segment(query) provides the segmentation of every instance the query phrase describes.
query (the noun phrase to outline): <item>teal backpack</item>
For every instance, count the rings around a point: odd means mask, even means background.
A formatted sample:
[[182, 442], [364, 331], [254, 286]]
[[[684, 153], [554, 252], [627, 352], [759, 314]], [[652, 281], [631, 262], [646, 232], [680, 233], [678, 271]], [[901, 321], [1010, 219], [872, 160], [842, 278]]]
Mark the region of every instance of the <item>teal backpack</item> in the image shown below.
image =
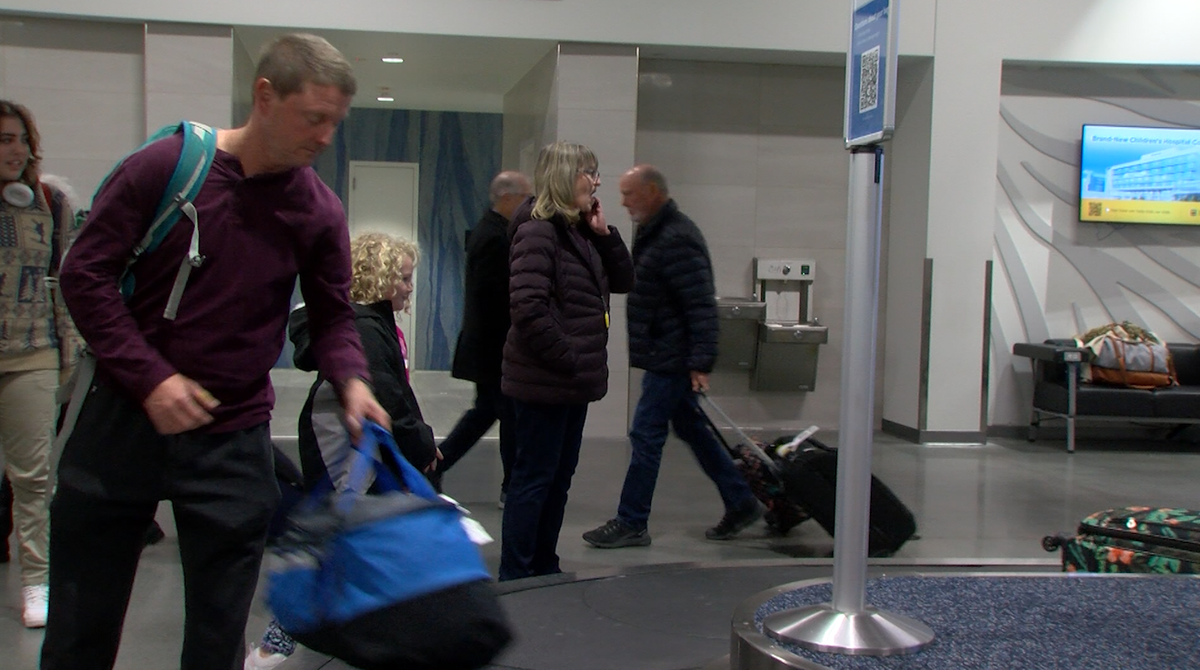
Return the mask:
[[[154, 142], [178, 133], [184, 134], [181, 154], [146, 234], [133, 250], [119, 281], [121, 294], [127, 300], [132, 296], [135, 283], [131, 268], [141, 255], [155, 250], [182, 215], [192, 223], [192, 235], [188, 253], [182, 261], [163, 315], [165, 319], [174, 320], [182, 293], [192, 269], [201, 265], [205, 259], [199, 252], [199, 227], [193, 202], [203, 184], [216, 153], [216, 130], [206, 125], [186, 120], [176, 124], [165, 126], [150, 136], [134, 153]], [[112, 170], [101, 182], [97, 192], [103, 189], [112, 173]], [[123, 159], [114, 166], [114, 170], [126, 160]]]
[[[180, 132], [184, 133], [182, 151], [146, 234], [133, 250], [119, 281], [121, 294], [127, 302], [133, 292], [135, 283], [131, 268], [141, 255], [155, 250], [181, 216], [186, 216], [193, 226], [189, 251], [182, 261], [163, 315], [166, 320], [174, 320], [181, 297], [192, 269], [201, 265], [205, 259], [199, 252], [199, 228], [196, 210], [193, 203], [203, 184], [216, 152], [216, 131], [208, 126], [188, 120], [162, 128], [150, 136], [135, 152], [154, 142]], [[54, 441], [51, 454], [51, 472], [57, 472], [57, 463], [66, 442], [75, 427], [84, 398], [91, 386], [95, 371], [95, 359], [86, 349], [76, 364], [71, 379], [58, 390], [58, 403], [64, 405], [59, 429]], [[97, 192], [103, 189], [111, 175], [112, 171], [102, 180]], [[47, 487], [47, 504], [54, 489], [52, 485]], [[113, 169], [123, 163], [123, 158]]]

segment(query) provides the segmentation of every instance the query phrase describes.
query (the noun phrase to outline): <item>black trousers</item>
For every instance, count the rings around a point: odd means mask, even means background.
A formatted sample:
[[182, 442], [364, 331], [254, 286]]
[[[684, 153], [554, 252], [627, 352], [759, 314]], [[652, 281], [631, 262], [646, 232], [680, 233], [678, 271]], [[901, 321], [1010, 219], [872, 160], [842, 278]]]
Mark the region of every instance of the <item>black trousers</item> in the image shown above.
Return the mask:
[[40, 667], [44, 670], [110, 670], [114, 665], [145, 531], [160, 500], [171, 500], [178, 532], [185, 593], [185, 626], [180, 666], [182, 670], [233, 670], [242, 666], [244, 632], [260, 568], [268, 524], [280, 494], [273, 473], [269, 427], [266, 423], [238, 432], [159, 436], [138, 404], [117, 391], [98, 383], [90, 392], [60, 460], [58, 485], [51, 507], [50, 603]]
[[473, 406], [464, 413], [450, 433], [439, 446], [443, 459], [438, 466], [438, 471], [445, 473], [475, 445], [496, 421], [500, 421], [499, 444], [503, 475], [501, 486], [502, 493], [507, 491], [516, 447], [515, 430], [515, 411], [512, 400], [501, 393], [499, 382], [488, 384], [476, 382], [476, 394]]

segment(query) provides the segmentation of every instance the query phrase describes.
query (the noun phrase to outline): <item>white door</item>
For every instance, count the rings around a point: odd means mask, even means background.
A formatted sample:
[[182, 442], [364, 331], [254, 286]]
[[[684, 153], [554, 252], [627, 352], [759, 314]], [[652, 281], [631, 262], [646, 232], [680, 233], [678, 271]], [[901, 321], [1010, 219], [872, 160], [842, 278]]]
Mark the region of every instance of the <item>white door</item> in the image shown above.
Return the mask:
[[[376, 231], [401, 236], [415, 243], [418, 241], [418, 207], [419, 177], [418, 164], [412, 163], [365, 161], [350, 161], [349, 229], [351, 237], [361, 232]], [[398, 324], [404, 332], [407, 344], [410, 369], [415, 369], [415, 363], [421, 359], [422, 344], [413, 325], [413, 320], [421, 294], [414, 288], [410, 313], [398, 315]]]

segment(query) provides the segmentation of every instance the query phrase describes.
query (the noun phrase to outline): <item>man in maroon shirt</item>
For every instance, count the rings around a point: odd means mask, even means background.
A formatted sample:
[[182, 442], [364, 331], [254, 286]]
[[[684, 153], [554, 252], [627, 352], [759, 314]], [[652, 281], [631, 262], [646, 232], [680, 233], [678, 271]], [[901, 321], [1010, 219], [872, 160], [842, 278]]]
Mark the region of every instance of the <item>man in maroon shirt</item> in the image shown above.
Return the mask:
[[147, 230], [182, 148], [180, 134], [155, 143], [125, 159], [95, 199], [89, 220], [65, 260], [60, 280], [62, 294], [97, 363], [97, 374], [60, 460], [57, 491], [52, 504], [50, 606], [40, 666], [45, 670], [113, 668], [144, 533], [160, 500], [172, 500], [185, 583], [185, 631], [180, 667], [186, 670], [229, 670], [241, 660], [244, 630], [261, 563], [267, 525], [280, 495], [273, 476], [269, 421], [274, 398], [268, 374], [282, 347], [291, 293], [298, 275], [306, 300], [320, 372], [338, 386], [350, 431], [357, 432], [364, 418], [388, 423], [387, 415], [374, 398], [348, 298], [351, 273], [346, 222], [341, 203], [309, 166], [316, 155], [330, 144], [357, 88], [350, 64], [327, 41], [311, 35], [285, 35], [265, 49], [255, 74], [251, 116], [242, 128], [218, 131], [217, 154], [195, 202], [204, 264], [192, 271], [173, 322], [161, 316], [192, 233], [186, 221], [174, 227], [159, 247], [132, 265], [136, 288], [126, 303], [117, 284], [134, 247]]

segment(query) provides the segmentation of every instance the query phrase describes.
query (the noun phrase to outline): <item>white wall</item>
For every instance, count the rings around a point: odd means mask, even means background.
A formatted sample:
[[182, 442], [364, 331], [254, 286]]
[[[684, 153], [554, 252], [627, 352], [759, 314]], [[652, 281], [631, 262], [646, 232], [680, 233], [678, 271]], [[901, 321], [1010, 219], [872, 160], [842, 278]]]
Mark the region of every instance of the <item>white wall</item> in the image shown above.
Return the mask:
[[[204, 3], [162, 2], [158, 0], [8, 0], [9, 11], [158, 21], [273, 26], [285, 22], [290, 27], [531, 38], [569, 41], [844, 52], [849, 30], [849, 3], [824, 0], [636, 0], [566, 0], [544, 1], [518, 0], [343, 0], [338, 3], [308, 0], [210, 0]], [[931, 55], [936, 0], [902, 0], [905, 29], [900, 40], [903, 54]]]
[[241, 125], [249, 116], [252, 106], [252, 89], [256, 67], [256, 54], [252, 54], [235, 32], [232, 47], [233, 70], [232, 83], [232, 124], [236, 126]]
[[0, 18], [0, 95], [25, 105], [32, 111], [41, 133], [45, 172], [67, 177], [82, 200], [77, 206], [86, 206], [103, 177], [108, 173], [114, 162], [145, 139], [143, 27], [136, 24], [107, 23]]
[[993, 39], [981, 40], [976, 49], [989, 51], [1007, 60], [1026, 61], [1125, 64], [1194, 65], [1200, 61], [1200, 41], [1195, 39], [1195, 27], [1200, 19], [1200, 4], [1190, 0], [1060, 0], [1050, 3], [1033, 0], [1013, 0], [1004, 4], [992, 22], [984, 12], [958, 24], [961, 30], [987, 30], [977, 34], [988, 35]]
[[44, 171], [67, 177], [80, 197], [79, 207], [87, 207], [96, 188], [115, 162], [139, 145], [152, 130], [186, 118], [224, 127], [230, 126], [232, 101], [232, 53], [230, 29], [204, 26], [82, 21], [11, 16], [0, 18], [0, 94], [32, 109], [43, 139]]
[[197, 25], [156, 23], [146, 25], [144, 46], [146, 130], [147, 136], [162, 127], [186, 119], [217, 127], [230, 127], [233, 102], [233, 84], [231, 75], [234, 71], [232, 28]]
[[[979, 433], [983, 340], [982, 332], [986, 261], [990, 260], [991, 234], [982, 202], [988, 202], [994, 193], [994, 175], [980, 168], [996, 151], [996, 130], [990, 125], [981, 125], [978, 120], [994, 116], [999, 96], [999, 73], [992, 55], [978, 46], [980, 34], [973, 29], [938, 30], [934, 59], [926, 256], [931, 259], [933, 281], [930, 307], [930, 352], [927, 392], [927, 430], [945, 433]], [[950, 25], [993, 26], [994, 3], [949, 3], [939, 6], [939, 17]]]
[[[638, 103], [638, 53], [634, 47], [592, 44], [562, 44], [559, 50], [556, 83], [556, 139], [584, 144], [594, 151], [600, 163], [601, 184], [596, 195], [603, 205], [607, 222], [618, 229], [627, 245], [632, 242], [632, 224], [626, 211], [621, 208], [617, 182], [620, 174], [634, 163], [634, 148]], [[585, 434], [589, 436], [618, 437], [626, 435], [629, 423], [630, 373], [628, 358], [626, 303], [624, 295], [612, 295], [610, 307], [611, 323], [608, 346], [608, 392], [603, 400], [591, 404]]]
[[518, 169], [531, 176], [537, 154], [541, 147], [552, 141], [557, 134], [557, 76], [558, 50], [556, 46], [524, 76], [504, 97], [504, 131], [502, 166], [506, 169]]
[[922, 426], [921, 409], [922, 310], [924, 298], [924, 272], [927, 244], [927, 224], [929, 212], [930, 158], [933, 70], [930, 58], [901, 64], [898, 75], [896, 133], [885, 155], [885, 169], [890, 196], [886, 285], [882, 297], [887, 327], [881, 328], [880, 339], [885, 351], [878, 357], [883, 371], [883, 391], [878, 397], [882, 403], [881, 419], [917, 430]]

